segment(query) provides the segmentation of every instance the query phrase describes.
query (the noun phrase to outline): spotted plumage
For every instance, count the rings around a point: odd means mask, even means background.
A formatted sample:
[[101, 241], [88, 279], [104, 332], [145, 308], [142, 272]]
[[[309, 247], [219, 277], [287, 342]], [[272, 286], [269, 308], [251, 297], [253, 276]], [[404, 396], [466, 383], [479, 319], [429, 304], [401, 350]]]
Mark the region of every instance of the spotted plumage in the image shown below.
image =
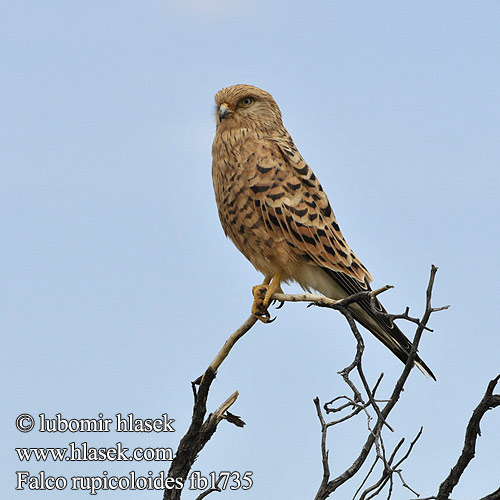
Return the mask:
[[[275, 101], [269, 93], [251, 85], [236, 85], [220, 90], [215, 97], [217, 112], [217, 128], [212, 149], [212, 173], [216, 200], [220, 218], [225, 233], [252, 264], [267, 277], [267, 284], [274, 276], [279, 282], [296, 281], [306, 290], [316, 290], [333, 299], [339, 299], [360, 291], [370, 289], [371, 275], [347, 244], [340, 229], [328, 199], [317, 177], [298, 151], [291, 137], [283, 125], [281, 113]], [[405, 363], [411, 344], [397, 326], [373, 314], [367, 302], [352, 307], [354, 317], [397, 355]], [[433, 377], [432, 373], [421, 359], [417, 358], [416, 364], [425, 373]]]

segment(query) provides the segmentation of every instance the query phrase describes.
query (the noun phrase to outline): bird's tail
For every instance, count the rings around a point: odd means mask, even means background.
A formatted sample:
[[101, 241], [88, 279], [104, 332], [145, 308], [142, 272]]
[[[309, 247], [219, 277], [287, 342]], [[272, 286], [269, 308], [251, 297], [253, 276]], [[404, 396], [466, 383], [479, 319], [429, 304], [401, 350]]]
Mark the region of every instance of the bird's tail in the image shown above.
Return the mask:
[[[370, 307], [367, 300], [367, 304], [355, 304], [352, 308], [352, 312], [355, 319], [383, 343], [387, 347], [406, 365], [410, 351], [412, 347], [412, 343], [396, 325], [386, 318], [368, 312], [366, 306]], [[417, 355], [414, 362], [415, 364], [423, 374], [435, 380], [437, 379], [431, 370], [421, 358]], [[386, 312], [378, 300], [375, 306], [382, 312]]]
[[[413, 344], [396, 325], [386, 317], [376, 314], [367, 298], [354, 304], [349, 307], [355, 319], [376, 337], [399, 358], [405, 365]], [[325, 267], [320, 270], [314, 266], [304, 266], [302, 269], [303, 273], [297, 280], [305, 290], [314, 289], [326, 296], [337, 300], [362, 291], [367, 291], [371, 289], [367, 280], [363, 285], [356, 279], [343, 272], [335, 271]], [[414, 363], [425, 375], [435, 380], [436, 378], [430, 369], [421, 358], [417, 355]], [[387, 313], [379, 301], [375, 298], [375, 306], [381, 313]]]

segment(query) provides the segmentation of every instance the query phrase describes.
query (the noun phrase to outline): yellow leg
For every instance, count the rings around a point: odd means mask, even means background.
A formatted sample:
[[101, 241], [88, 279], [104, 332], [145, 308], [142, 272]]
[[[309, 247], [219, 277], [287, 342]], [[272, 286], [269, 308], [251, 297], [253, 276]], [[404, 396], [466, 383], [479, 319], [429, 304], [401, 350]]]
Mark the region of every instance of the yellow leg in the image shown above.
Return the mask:
[[252, 290], [254, 298], [254, 301], [252, 307], [252, 313], [265, 323], [270, 322], [270, 315], [267, 309], [271, 301], [273, 295], [277, 292], [281, 292], [281, 286], [280, 288], [282, 272], [280, 272], [273, 276], [267, 274], [262, 284], [254, 286]]
[[272, 279], [268, 287], [264, 298], [263, 305], [267, 308], [274, 293], [278, 292], [282, 293], [281, 286], [280, 287], [281, 283], [282, 272], [278, 272]]

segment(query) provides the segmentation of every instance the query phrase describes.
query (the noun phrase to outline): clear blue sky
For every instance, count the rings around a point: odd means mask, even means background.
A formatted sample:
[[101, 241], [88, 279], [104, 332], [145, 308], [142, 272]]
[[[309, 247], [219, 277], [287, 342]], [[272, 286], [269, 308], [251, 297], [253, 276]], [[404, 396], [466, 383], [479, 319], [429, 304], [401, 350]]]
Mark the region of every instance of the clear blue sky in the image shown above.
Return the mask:
[[[375, 277], [375, 287], [390, 283], [397, 287], [382, 297], [387, 309], [398, 313], [408, 304], [415, 315], [422, 311], [430, 264], [439, 266], [434, 305], [452, 304], [451, 309], [433, 317], [434, 332], [423, 339], [420, 353], [439, 378], [436, 384], [415, 371], [390, 422], [396, 431], [387, 442], [413, 437], [422, 424], [425, 432], [405, 468], [405, 480], [423, 496], [433, 495], [460, 453], [466, 422], [489, 382], [500, 370], [499, 312], [500, 106], [500, 3], [495, 1], [339, 2], [192, 0], [160, 1], [47, 1], [4, 1], [0, 8], [1, 119], [0, 152], [2, 355], [2, 498], [88, 498], [88, 492], [15, 492], [15, 470], [68, 476], [158, 472], [170, 466], [159, 462], [20, 463], [13, 448], [23, 446], [55, 447], [85, 441], [91, 446], [175, 446], [189, 424], [192, 401], [190, 382], [201, 374], [226, 338], [249, 315], [251, 287], [262, 279], [221, 233], [212, 190], [210, 149], [214, 131], [213, 96], [220, 87], [247, 82], [271, 91], [282, 109], [285, 125], [324, 186], [348, 242]], [[253, 471], [254, 486], [247, 492], [213, 494], [209, 497], [312, 499], [321, 479], [319, 428], [312, 399], [318, 395], [323, 401], [346, 390], [336, 372], [349, 363], [355, 350], [352, 337], [338, 313], [287, 304], [272, 325], [257, 325], [221, 368], [209, 400], [211, 411], [237, 388], [241, 395], [232, 410], [248, 423], [243, 430], [223, 423], [194, 467], [206, 473], [221, 470]], [[117, 413], [156, 418], [166, 411], [175, 421], [175, 434], [22, 434], [14, 428], [15, 417], [24, 412], [72, 418], [112, 417]], [[478, 498], [498, 488], [500, 412], [486, 414], [475, 459], [452, 496], [457, 500]], [[366, 431], [364, 422], [331, 434], [329, 444], [334, 474], [350, 462]], [[403, 365], [367, 334], [365, 369], [373, 381], [384, 370], [387, 391]], [[161, 498], [161, 492], [101, 492], [99, 498]], [[395, 499], [410, 498], [412, 494], [398, 489]]]

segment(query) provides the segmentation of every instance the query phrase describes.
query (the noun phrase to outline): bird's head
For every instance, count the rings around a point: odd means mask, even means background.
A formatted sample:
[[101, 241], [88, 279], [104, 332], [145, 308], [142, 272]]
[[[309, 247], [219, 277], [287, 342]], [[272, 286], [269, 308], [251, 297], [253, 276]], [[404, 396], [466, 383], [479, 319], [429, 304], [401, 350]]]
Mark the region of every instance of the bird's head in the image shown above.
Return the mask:
[[215, 96], [217, 131], [245, 128], [250, 129], [258, 129], [270, 133], [275, 129], [283, 127], [281, 113], [279, 108], [270, 93], [251, 85], [240, 84], [221, 89]]

